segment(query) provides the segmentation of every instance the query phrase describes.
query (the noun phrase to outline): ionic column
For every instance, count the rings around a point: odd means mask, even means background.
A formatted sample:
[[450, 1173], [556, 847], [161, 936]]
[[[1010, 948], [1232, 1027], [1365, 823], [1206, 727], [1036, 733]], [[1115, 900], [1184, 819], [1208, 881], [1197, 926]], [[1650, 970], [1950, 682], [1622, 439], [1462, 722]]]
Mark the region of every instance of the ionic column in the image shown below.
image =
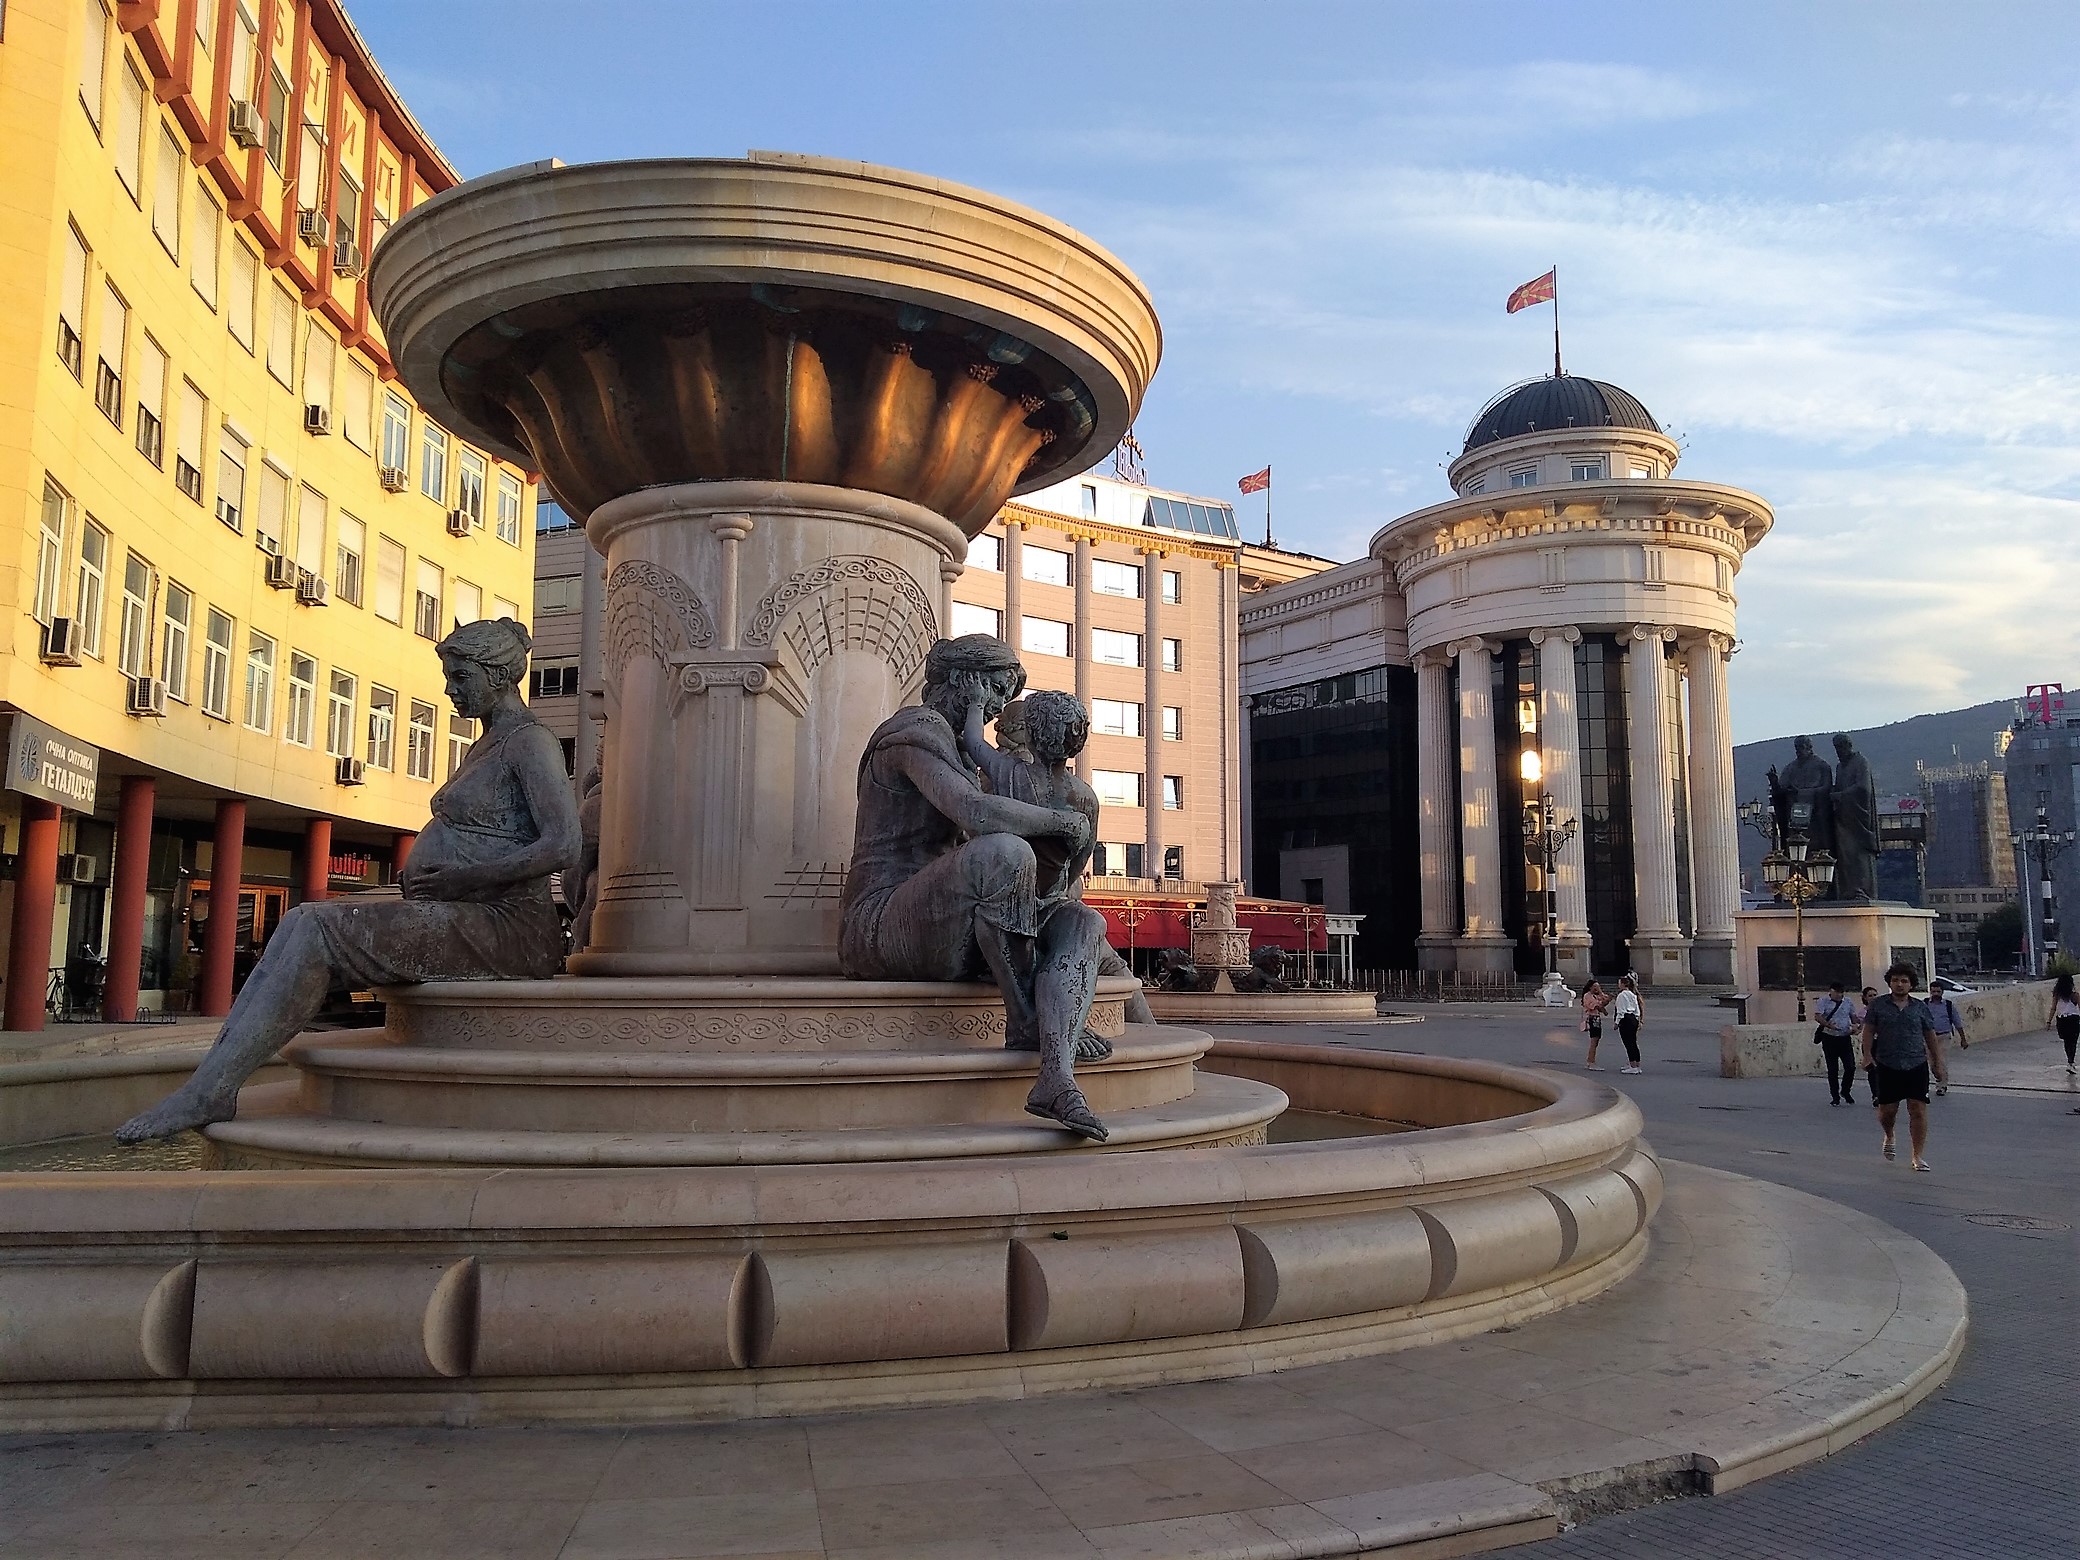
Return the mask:
[[1001, 637], [1015, 652], [1020, 650], [1022, 641], [1022, 543], [1023, 527], [1021, 523], [1006, 521], [1000, 559], [1003, 571], [1004, 593], [1004, 623]]
[[37, 1031], [45, 1027], [45, 1004], [56, 895], [56, 880], [62, 812], [56, 803], [27, 797], [22, 802], [13, 917], [9, 932], [4, 1027], [8, 1030]]
[[1426, 650], [1413, 657], [1417, 675], [1418, 785], [1418, 827], [1421, 920], [1417, 959], [1422, 969], [1453, 967], [1451, 950], [1457, 930], [1453, 886], [1454, 822], [1451, 812], [1454, 763], [1450, 660], [1441, 650]]
[[197, 1007], [205, 1016], [227, 1016], [232, 1004], [246, 809], [244, 798], [220, 799], [216, 806], [211, 871], [211, 913], [206, 927]]
[[1727, 984], [1734, 980], [1732, 952], [1736, 912], [1739, 908], [1738, 824], [1727, 686], [1727, 664], [1734, 646], [1728, 635], [1708, 633], [1692, 636], [1683, 646], [1688, 672], [1689, 766], [1689, 805], [1695, 934], [1691, 968], [1698, 979]]
[[126, 1023], [136, 1020], [147, 891], [150, 838], [155, 802], [155, 779], [148, 775], [130, 775], [122, 781], [111, 884], [107, 968], [102, 1015], [106, 1021]]
[[1578, 712], [1576, 702], [1575, 647], [1582, 637], [1577, 627], [1533, 629], [1528, 636], [1539, 651], [1540, 729], [1544, 783], [1558, 821], [1574, 820], [1577, 829], [1555, 855], [1555, 893], [1558, 922], [1559, 965], [1563, 973], [1582, 978], [1588, 976], [1587, 950], [1590, 939], [1587, 925]]
[[1143, 782], [1145, 875], [1152, 879], [1162, 879], [1163, 834], [1160, 790], [1163, 759], [1161, 731], [1162, 686], [1161, 675], [1160, 565], [1164, 554], [1151, 550], [1142, 552], [1143, 572], [1144, 626], [1142, 652], [1144, 680], [1143, 736], [1144, 742], [1144, 777]]
[[1448, 648], [1458, 659], [1461, 852], [1463, 931], [1459, 941], [1459, 968], [1485, 971], [1504, 971], [1513, 965], [1513, 949], [1503, 930], [1500, 873], [1501, 837], [1491, 682], [1495, 642], [1478, 637], [1454, 642]]
[[1646, 984], [1689, 984], [1688, 939], [1683, 936], [1679, 922], [1674, 831], [1673, 767], [1668, 749], [1664, 645], [1676, 636], [1673, 629], [1652, 625], [1636, 625], [1627, 636], [1627, 717], [1637, 925], [1630, 941], [1635, 971]]
[[[1091, 545], [1088, 538], [1078, 536], [1074, 542], [1074, 577], [1073, 670], [1075, 696], [1088, 715], [1091, 705], [1091, 586], [1090, 579]], [[1091, 756], [1087, 745], [1074, 759], [1075, 773], [1087, 782], [1091, 772]], [[1160, 872], [1152, 871], [1150, 876], [1158, 876]]]

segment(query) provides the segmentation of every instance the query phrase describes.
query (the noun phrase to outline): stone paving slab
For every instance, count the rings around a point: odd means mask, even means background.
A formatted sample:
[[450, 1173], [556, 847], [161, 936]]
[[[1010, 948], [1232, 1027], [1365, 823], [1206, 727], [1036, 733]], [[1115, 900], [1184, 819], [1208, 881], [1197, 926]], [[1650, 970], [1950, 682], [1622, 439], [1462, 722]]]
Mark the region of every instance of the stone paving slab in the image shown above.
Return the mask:
[[1652, 1249], [1641, 1270], [1612, 1293], [1549, 1317], [1457, 1343], [1243, 1379], [1015, 1402], [675, 1429], [516, 1431], [254, 1431], [0, 1439], [0, 1560], [145, 1557], [551, 1557], [555, 1560], [681, 1560], [722, 1555], [860, 1560], [1043, 1560], [1124, 1557], [1254, 1560], [1388, 1553], [1414, 1557], [1466, 1554], [1550, 1536], [1568, 1521], [1676, 1494], [1710, 1493], [1826, 1455], [1893, 1418], [1943, 1380], [1963, 1343], [1967, 1305], [1955, 1276], [1923, 1246], [1870, 1217], [1802, 1192], [1720, 1171], [1673, 1162]]

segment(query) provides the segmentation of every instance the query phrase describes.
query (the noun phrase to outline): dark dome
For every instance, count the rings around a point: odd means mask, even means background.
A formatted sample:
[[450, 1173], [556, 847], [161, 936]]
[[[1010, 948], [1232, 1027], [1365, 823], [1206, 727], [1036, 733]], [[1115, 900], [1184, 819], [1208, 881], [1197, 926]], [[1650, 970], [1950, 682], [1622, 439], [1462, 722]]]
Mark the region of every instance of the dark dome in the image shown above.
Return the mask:
[[1617, 427], [1660, 433], [1660, 425], [1636, 397], [1614, 384], [1568, 375], [1531, 380], [1506, 390], [1486, 405], [1469, 426], [1462, 455], [1489, 444], [1522, 435], [1574, 428]]

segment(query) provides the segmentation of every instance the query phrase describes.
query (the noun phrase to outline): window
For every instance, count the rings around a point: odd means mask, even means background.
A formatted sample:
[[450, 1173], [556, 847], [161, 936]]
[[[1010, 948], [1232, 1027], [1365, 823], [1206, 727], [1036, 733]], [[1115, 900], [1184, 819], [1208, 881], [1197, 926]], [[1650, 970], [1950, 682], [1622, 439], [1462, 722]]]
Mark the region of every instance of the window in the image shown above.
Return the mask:
[[445, 432], [429, 419], [422, 423], [419, 487], [423, 496], [445, 505], [447, 488], [448, 439]]
[[200, 463], [203, 457], [203, 444], [207, 402], [200, 391], [189, 381], [184, 380], [176, 438], [175, 480], [177, 488], [197, 504], [204, 502]]
[[1142, 570], [1139, 566], [1094, 559], [1091, 565], [1091, 586], [1095, 592], [1112, 596], [1140, 598], [1142, 594]]
[[293, 745], [308, 748], [313, 745], [314, 736], [317, 660], [304, 652], [292, 651], [289, 658], [288, 695], [283, 734], [284, 740]]
[[579, 667], [575, 658], [536, 664], [531, 670], [529, 697], [530, 701], [548, 698], [575, 697], [579, 690]]
[[119, 632], [118, 668], [126, 677], [139, 678], [149, 675], [151, 662], [149, 602], [151, 570], [149, 564], [135, 553], [128, 553], [125, 561]]
[[485, 492], [488, 468], [485, 458], [477, 452], [464, 448], [459, 451], [456, 506], [470, 516], [472, 526], [481, 530], [484, 520]]
[[402, 545], [387, 537], [381, 537], [378, 542], [374, 605], [374, 611], [379, 618], [394, 624], [402, 624], [406, 552]]
[[1629, 479], [1651, 479], [1654, 475], [1654, 469], [1651, 464], [1634, 460], [1629, 467]]
[[255, 348], [255, 316], [259, 283], [259, 259], [241, 238], [231, 245], [230, 277], [226, 305], [226, 322], [230, 333], [250, 354]]
[[98, 131], [102, 119], [105, 73], [108, 50], [110, 19], [100, 0], [84, 0], [85, 22], [78, 85], [80, 102]]
[[1162, 806], [1164, 810], [1181, 810], [1184, 804], [1182, 799], [1183, 777], [1174, 775], [1163, 775], [1162, 780]]
[[1468, 495], [1479, 494], [1485, 490], [1486, 476], [1482, 474], [1474, 477], [1466, 483], [1463, 492]]
[[228, 615], [212, 606], [207, 616], [202, 691], [202, 706], [204, 713], [218, 719], [229, 720], [230, 673], [234, 622]]
[[1108, 664], [1136, 667], [1143, 665], [1142, 635], [1135, 633], [1093, 628], [1091, 654], [1094, 661]]
[[544, 495], [537, 498], [534, 530], [539, 535], [559, 532], [577, 528], [577, 521], [551, 498]]
[[251, 101], [253, 96], [253, 70], [256, 51], [257, 22], [248, 15], [244, 4], [235, 7], [234, 22], [231, 34], [231, 58], [228, 80], [230, 98], [235, 101]]
[[366, 528], [362, 521], [342, 510], [338, 515], [333, 586], [334, 598], [341, 602], [357, 606], [362, 605], [364, 558], [366, 543]]
[[394, 768], [394, 743], [398, 696], [394, 690], [371, 684], [365, 760], [368, 767], [387, 771]]
[[119, 78], [118, 112], [113, 150], [116, 172], [135, 202], [141, 200], [141, 187], [144, 134], [147, 121], [147, 91], [144, 81], [126, 60]]
[[1142, 774], [1137, 772], [1094, 769], [1090, 781], [1102, 805], [1137, 807], [1142, 806]]
[[168, 581], [162, 625], [161, 676], [166, 684], [169, 697], [185, 703], [189, 695], [188, 678], [189, 644], [193, 602], [191, 594], [184, 586]]
[[335, 205], [334, 236], [335, 244], [358, 243], [362, 191], [357, 181], [342, 167], [339, 176]]
[[249, 729], [264, 733], [272, 729], [273, 708], [272, 701], [276, 646], [273, 639], [256, 631], [250, 631], [245, 673], [244, 706], [244, 725]]
[[414, 700], [410, 703], [407, 739], [406, 771], [409, 778], [430, 782], [433, 774], [436, 712], [433, 705], [424, 701]]
[[986, 532], [971, 539], [967, 548], [965, 561], [968, 566], [995, 572], [1002, 572], [1002, 536]]
[[414, 605], [414, 631], [422, 637], [436, 641], [441, 638], [441, 597], [442, 575], [439, 567], [422, 558], [418, 561]]
[[308, 486], [300, 489], [295, 559], [300, 576], [322, 578], [327, 568], [326, 525], [327, 505], [324, 496]]
[[1162, 655], [1161, 668], [1167, 672], [1177, 672], [1182, 670], [1182, 640], [1175, 638], [1163, 638], [1162, 643]]
[[476, 722], [451, 713], [448, 719], [447, 754], [447, 778], [452, 778], [457, 773], [465, 759], [476, 736]]
[[342, 435], [354, 446], [366, 452], [372, 450], [372, 424], [376, 382], [374, 372], [350, 354], [346, 360], [342, 408]]
[[1182, 708], [1175, 706], [1163, 706], [1162, 713], [1161, 735], [1164, 740], [1177, 741], [1182, 739]]
[[501, 597], [493, 597], [492, 614], [493, 619], [508, 619], [520, 622], [520, 612], [518, 604]]
[[286, 135], [290, 96], [289, 83], [278, 67], [271, 64], [267, 83], [265, 151], [266, 159], [278, 175], [285, 172]]
[[123, 378], [129, 309], [121, 295], [104, 279], [97, 368], [94, 391], [97, 408], [119, 429], [122, 425], [124, 406]]
[[1539, 479], [1539, 468], [1537, 463], [1512, 468], [1507, 472], [1509, 485], [1514, 488], [1536, 485]]
[[226, 431], [220, 437], [215, 513], [219, 521], [235, 532], [242, 532], [247, 449]]
[[398, 395], [390, 393], [385, 396], [380, 466], [400, 472], [408, 471], [409, 466], [410, 406]]
[[186, 162], [178, 138], [162, 122], [155, 169], [152, 227], [167, 254], [177, 262], [180, 257], [180, 232], [183, 174]]
[[1079, 492], [1079, 512], [1086, 517], [1095, 517], [1097, 513], [1097, 487], [1093, 484], [1081, 484]]
[[351, 674], [335, 668], [330, 677], [328, 703], [328, 730], [326, 752], [334, 758], [352, 756], [354, 744], [354, 718], [358, 680]]
[[954, 637], [976, 634], [1002, 638], [1002, 613], [997, 610], [955, 600], [951, 608], [951, 632]]
[[477, 622], [483, 618], [482, 591], [477, 585], [459, 578], [450, 581], [449, 596], [449, 610], [453, 621], [464, 624]]
[[1124, 875], [1130, 877], [1141, 877], [1145, 848], [1142, 844], [1101, 843], [1094, 848], [1093, 871], [1099, 875]]
[[74, 378], [81, 379], [83, 370], [82, 346], [89, 252], [78, 232], [68, 224], [61, 285], [57, 342], [58, 355]]
[[1027, 545], [1021, 548], [1021, 571], [1024, 578], [1039, 583], [1066, 586], [1072, 584], [1072, 557], [1069, 553], [1049, 548]]
[[270, 288], [270, 312], [266, 362], [269, 373], [283, 385], [293, 390], [295, 325], [299, 309], [295, 297], [279, 283]]
[[329, 411], [333, 404], [334, 373], [336, 353], [333, 338], [312, 319], [307, 332], [304, 370], [303, 399], [307, 405], [323, 407]]
[[499, 540], [515, 546], [520, 544], [522, 532], [523, 486], [518, 474], [501, 470], [498, 482], [496, 520], [496, 534]]
[[40, 514], [36, 591], [33, 617], [47, 627], [58, 612], [65, 539], [69, 505], [68, 495], [47, 478], [44, 485]]
[[194, 11], [194, 27], [199, 46], [205, 54], [213, 47], [215, 11], [215, 0], [196, 0]]
[[213, 310], [218, 302], [222, 222], [221, 209], [199, 181], [195, 186], [189, 231], [191, 284], [196, 292]]
[[581, 575], [541, 577], [535, 581], [535, 600], [534, 607], [536, 618], [579, 610], [581, 602]]
[[1035, 617], [1027, 616], [1022, 618], [1021, 631], [1021, 649], [1026, 652], [1062, 657], [1070, 656], [1071, 624]]
[[1574, 458], [1570, 463], [1570, 481], [1602, 481], [1606, 474], [1605, 460], [1601, 456], [1589, 458]]
[[259, 498], [254, 537], [258, 546], [270, 554], [279, 555], [283, 550], [283, 542], [288, 533], [288, 511], [290, 484], [288, 476], [272, 459], [264, 461], [259, 474]]
[[141, 334], [139, 356], [134, 376], [136, 399], [136, 421], [134, 444], [139, 453], [155, 466], [163, 464], [163, 405], [167, 358], [150, 336]]
[[75, 616], [79, 622], [82, 645], [86, 653], [99, 658], [102, 653], [102, 634], [105, 581], [110, 539], [108, 531], [89, 518], [82, 529], [76, 581]]
[[[326, 174], [329, 168], [322, 125], [306, 118], [301, 135], [301, 147], [296, 178], [298, 207], [303, 210], [322, 211], [326, 203]], [[325, 109], [323, 76], [314, 73], [306, 78], [304, 114], [323, 116]]]
[[1131, 737], [1139, 737], [1142, 733], [1142, 706], [1139, 702], [1102, 699], [1093, 699], [1091, 707], [1091, 732], [1098, 734]]
[[1181, 584], [1181, 571], [1164, 569], [1161, 573], [1161, 603], [1172, 605], [1180, 604], [1182, 599]]

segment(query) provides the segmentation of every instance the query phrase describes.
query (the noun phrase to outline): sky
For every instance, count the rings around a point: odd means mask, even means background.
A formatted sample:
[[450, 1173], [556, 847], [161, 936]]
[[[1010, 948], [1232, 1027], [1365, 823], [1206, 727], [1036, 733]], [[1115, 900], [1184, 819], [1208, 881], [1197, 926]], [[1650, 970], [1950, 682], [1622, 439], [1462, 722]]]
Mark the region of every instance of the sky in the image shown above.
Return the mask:
[[1504, 315], [1509, 290], [1558, 265], [1566, 367], [1631, 389], [1683, 444], [1680, 474], [1758, 492], [1778, 517], [1739, 575], [1741, 647], [1730, 674], [1736, 740], [1881, 723], [2080, 678], [2080, 618], [2073, 585], [2080, 506], [2080, 326], [2073, 287], [2080, 200], [2080, 5], [2023, 3], [1460, 3], [1009, 0], [583, 0], [348, 0], [351, 14], [406, 103], [465, 177], [544, 157], [736, 156], [753, 147], [863, 159], [961, 181], [1040, 208], [1110, 247], [1144, 279], [1164, 325], [1164, 358], [1136, 426], [1154, 484], [1234, 499], [1246, 532], [1262, 525], [1261, 498], [1236, 498], [1236, 478], [1271, 463], [1278, 542], [1342, 561], [1397, 515], [1450, 497], [1444, 469], [1488, 397], [1551, 366], [1550, 310]]

